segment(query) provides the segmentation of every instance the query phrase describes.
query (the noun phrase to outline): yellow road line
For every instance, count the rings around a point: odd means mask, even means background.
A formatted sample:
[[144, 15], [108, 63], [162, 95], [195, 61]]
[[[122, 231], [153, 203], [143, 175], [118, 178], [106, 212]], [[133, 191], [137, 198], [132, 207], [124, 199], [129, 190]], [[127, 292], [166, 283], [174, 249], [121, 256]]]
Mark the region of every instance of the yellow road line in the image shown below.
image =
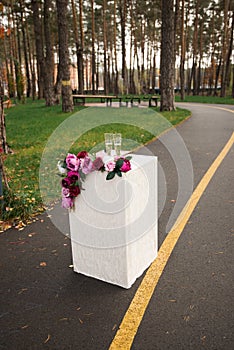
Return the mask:
[[234, 142], [234, 132], [223, 149], [208, 170], [196, 188], [170, 231], [161, 246], [157, 257], [151, 265], [141, 283], [124, 317], [120, 326], [108, 350], [125, 350], [130, 349], [147, 307], [157, 284], [159, 280], [170, 256], [184, 228], [206, 188], [218, 168], [231, 148]]
[[234, 113], [234, 110], [228, 108], [220, 107], [214, 106], [216, 107], [212, 106], [206, 106], [208, 107], [217, 109], [227, 111], [233, 113]]

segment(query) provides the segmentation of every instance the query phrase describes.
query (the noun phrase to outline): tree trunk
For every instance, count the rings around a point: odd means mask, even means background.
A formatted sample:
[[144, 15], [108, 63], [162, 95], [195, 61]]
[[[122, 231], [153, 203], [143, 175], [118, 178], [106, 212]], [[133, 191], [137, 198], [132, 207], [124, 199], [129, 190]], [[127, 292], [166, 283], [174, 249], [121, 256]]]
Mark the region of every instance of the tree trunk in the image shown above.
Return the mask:
[[196, 93], [198, 96], [200, 92], [201, 82], [201, 78], [202, 70], [201, 65], [202, 67], [203, 50], [203, 30], [204, 26], [202, 20], [199, 26], [200, 34], [199, 57], [199, 61], [197, 73], [197, 89]]
[[197, 95], [198, 93], [197, 71], [197, 63], [198, 45], [198, 24], [199, 6], [200, 0], [197, 0], [196, 4], [195, 13], [194, 29], [193, 40], [193, 65], [192, 69], [193, 75], [192, 74], [193, 84], [193, 95]]
[[17, 97], [20, 101], [22, 99], [23, 91], [23, 83], [21, 67], [21, 51], [20, 42], [21, 44], [20, 37], [20, 33], [18, 20], [15, 15], [13, 8], [13, 3], [11, 0], [11, 10], [12, 14], [13, 30], [14, 35], [13, 38], [13, 53], [14, 61], [15, 79], [16, 85]]
[[80, 45], [77, 46], [77, 52], [78, 66], [79, 84], [79, 93], [81, 93], [81, 95], [84, 91], [84, 65], [83, 61], [84, 49], [84, 38], [83, 19], [83, 0], [79, 0], [79, 20], [80, 38]]
[[82, 55], [83, 55], [79, 38], [78, 29], [77, 17], [77, 13], [76, 9], [75, 2], [74, 0], [71, 0], [72, 7], [73, 21], [74, 35], [76, 47], [77, 66], [78, 82], [78, 92], [82, 94], [83, 92], [83, 60]]
[[4, 91], [2, 83], [2, 78], [0, 75], [0, 153], [9, 154], [11, 151], [7, 143], [6, 134], [6, 130], [5, 119], [3, 101], [4, 103]]
[[40, 11], [39, 6], [39, 4], [37, 0], [32, 0], [31, 3], [32, 3], [33, 19], [35, 38], [36, 47], [37, 67], [38, 88], [38, 99], [42, 99], [44, 95], [44, 79], [43, 81], [44, 73], [44, 64], [43, 43], [43, 37], [41, 28], [42, 28]]
[[46, 103], [46, 106], [51, 106], [55, 105], [56, 99], [55, 100], [54, 79], [54, 63], [53, 42], [51, 32], [51, 10], [53, 7], [52, 0], [45, 0], [44, 5], [44, 25], [45, 43], [46, 53], [45, 57], [44, 78], [44, 95]]
[[117, 61], [118, 63], [117, 52], [117, 31], [116, 26], [117, 28], [117, 23], [116, 16], [117, 18], [116, 9], [116, 1], [118, 0], [114, 0], [114, 51], [115, 69], [115, 80], [114, 89], [114, 93], [118, 95], [119, 93], [118, 81], [119, 75], [118, 70], [118, 66]]
[[214, 96], [217, 96], [217, 90], [219, 78], [221, 69], [222, 62], [222, 58], [221, 56], [223, 55], [220, 55], [219, 63], [216, 69], [215, 81], [214, 92]]
[[228, 27], [228, 12], [230, 1], [231, 0], [224, 0], [224, 17], [223, 21], [224, 25], [223, 32], [222, 51], [222, 58], [221, 77], [221, 92], [220, 96], [223, 97], [225, 97], [226, 93], [226, 83], [225, 79], [226, 77], [226, 73], [227, 65], [226, 67], [227, 59], [227, 47]]
[[92, 66], [92, 79], [91, 77], [92, 83], [92, 92], [94, 95], [96, 91], [95, 88], [95, 83], [96, 69], [96, 65], [95, 48], [95, 24], [94, 7], [94, 0], [91, 0], [91, 14], [92, 20], [91, 18], [92, 24], [91, 23], [92, 29], [92, 54], [91, 52], [92, 60], [91, 58]]
[[62, 83], [62, 112], [69, 112], [73, 110], [72, 89], [71, 91], [70, 72], [69, 55], [68, 44], [68, 38], [67, 15], [67, 10], [68, 0], [56, 0], [57, 12], [58, 31], [59, 43], [59, 63], [61, 71]]
[[28, 27], [26, 22], [26, 30], [27, 44], [29, 59], [29, 65], [31, 73], [31, 79], [32, 85], [31, 83], [32, 91], [32, 97], [34, 101], [36, 97], [36, 76], [34, 58], [34, 54], [33, 54], [35, 50], [34, 49], [34, 40], [31, 47], [29, 33]]
[[[234, 24], [234, 12], [233, 10], [232, 19], [231, 28], [229, 41], [229, 45], [227, 54], [226, 63], [226, 70], [225, 74], [224, 85], [225, 83], [227, 88], [230, 82], [230, 78], [229, 80], [231, 73], [230, 66], [231, 60], [231, 56], [233, 48], [233, 42]], [[233, 63], [234, 65], [234, 62]], [[234, 77], [233, 78], [234, 80]]]
[[181, 51], [180, 70], [180, 92], [181, 100], [183, 101], [185, 97], [185, 76], [184, 72], [185, 58], [185, 39], [184, 20], [184, 0], [182, 0], [181, 15]]
[[24, 51], [25, 69], [27, 81], [27, 87], [26, 96], [29, 97], [31, 96], [31, 84], [30, 73], [28, 55], [27, 45], [26, 30], [25, 32], [26, 21], [24, 17], [24, 9], [23, 2], [24, 1], [20, 0], [20, 6], [21, 24], [22, 28], [23, 44]]
[[109, 93], [108, 89], [108, 85], [107, 68], [107, 38], [106, 21], [106, 0], [103, 0], [103, 7], [102, 11], [103, 19], [103, 40], [104, 58], [104, 93], [107, 94]]
[[169, 111], [175, 109], [174, 102], [174, 82], [175, 72], [174, 49], [174, 11], [173, 7], [174, 1], [172, 0], [163, 0], [162, 3], [162, 18], [161, 41], [161, 56], [160, 69], [161, 73], [160, 86], [161, 94], [160, 111]]
[[124, 93], [128, 93], [127, 79], [126, 68], [126, 27], [127, 9], [127, 5], [126, 0], [120, 0], [119, 5], [120, 22], [121, 26], [121, 40], [122, 60], [122, 73], [123, 85]]

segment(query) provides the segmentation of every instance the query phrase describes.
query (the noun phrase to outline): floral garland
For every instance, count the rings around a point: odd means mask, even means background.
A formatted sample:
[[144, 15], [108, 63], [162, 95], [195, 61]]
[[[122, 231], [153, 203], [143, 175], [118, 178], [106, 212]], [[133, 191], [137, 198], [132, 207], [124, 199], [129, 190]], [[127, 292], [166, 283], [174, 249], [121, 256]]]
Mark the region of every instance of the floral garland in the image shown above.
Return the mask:
[[94, 171], [107, 171], [106, 180], [112, 180], [117, 174], [120, 178], [124, 172], [125, 173], [131, 170], [131, 165], [130, 161], [131, 157], [121, 157], [117, 156], [113, 158], [108, 157], [106, 161], [101, 157], [97, 157], [92, 160], [92, 156], [86, 151], [81, 151], [77, 155], [69, 153], [63, 162], [59, 161], [58, 163], [58, 167], [60, 174], [63, 178], [61, 182], [62, 188], [62, 207], [68, 209], [73, 207], [75, 199], [80, 193], [82, 189], [82, 184], [85, 180], [86, 175]]

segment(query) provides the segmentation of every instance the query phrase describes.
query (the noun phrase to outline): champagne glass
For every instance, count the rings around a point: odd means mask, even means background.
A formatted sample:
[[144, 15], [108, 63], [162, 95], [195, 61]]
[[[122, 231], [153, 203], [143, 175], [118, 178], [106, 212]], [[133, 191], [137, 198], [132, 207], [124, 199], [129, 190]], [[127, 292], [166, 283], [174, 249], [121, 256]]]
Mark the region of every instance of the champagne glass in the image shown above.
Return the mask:
[[113, 136], [114, 142], [114, 146], [115, 152], [117, 156], [120, 156], [121, 150], [122, 141], [122, 137], [121, 133], [115, 133]]
[[111, 133], [106, 133], [104, 134], [105, 140], [105, 150], [107, 154], [107, 155], [111, 155], [113, 140], [113, 134]]

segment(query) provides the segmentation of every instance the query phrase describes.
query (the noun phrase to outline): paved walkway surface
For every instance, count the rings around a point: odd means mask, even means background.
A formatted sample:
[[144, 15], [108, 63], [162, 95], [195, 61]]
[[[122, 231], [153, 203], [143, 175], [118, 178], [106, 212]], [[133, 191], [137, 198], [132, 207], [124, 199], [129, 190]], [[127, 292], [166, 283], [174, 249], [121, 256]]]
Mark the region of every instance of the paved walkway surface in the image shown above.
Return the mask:
[[[105, 350], [110, 347], [123, 318], [143, 279], [144, 275], [137, 280], [131, 289], [127, 290], [73, 272], [70, 240], [58, 231], [53, 225], [48, 214], [44, 213], [35, 223], [28, 226], [22, 231], [11, 229], [0, 235], [1, 298], [0, 321], [0, 350], [37, 350], [42, 349], [65, 350]], [[232, 147], [219, 166], [190, 217], [157, 285], [132, 342], [131, 350], [186, 350], [190, 349], [231, 350], [234, 345], [233, 313], [234, 299], [233, 277], [234, 235], [234, 148]], [[186, 104], [186, 108], [191, 109], [192, 117], [177, 127], [190, 154], [193, 166], [195, 188], [228, 141], [234, 130], [234, 106], [217, 106]], [[166, 237], [166, 226], [177, 196], [177, 177], [176, 168], [168, 152], [160, 141], [156, 140], [148, 148], [157, 156], [164, 171], [167, 182], [167, 195], [164, 209], [159, 219], [159, 248]], [[170, 139], [170, 131], [163, 136]], [[118, 349], [128, 349], [123, 345]]]

